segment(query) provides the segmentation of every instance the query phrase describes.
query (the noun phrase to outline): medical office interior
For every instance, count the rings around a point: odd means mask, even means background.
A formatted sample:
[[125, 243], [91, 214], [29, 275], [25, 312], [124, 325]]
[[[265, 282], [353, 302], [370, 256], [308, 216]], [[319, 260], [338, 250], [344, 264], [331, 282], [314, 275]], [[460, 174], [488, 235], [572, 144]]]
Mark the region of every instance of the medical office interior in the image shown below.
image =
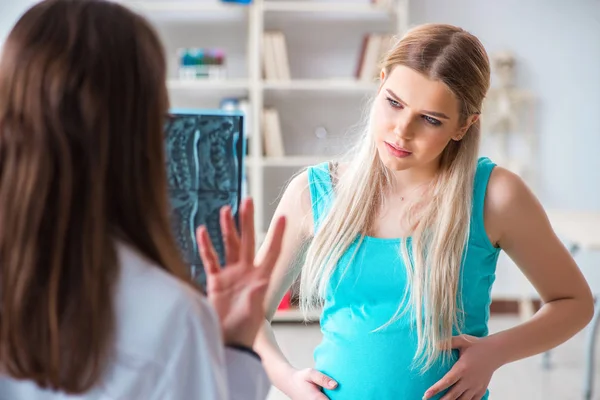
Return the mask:
[[[368, 98], [377, 91], [377, 62], [390, 38], [424, 22], [442, 22], [460, 26], [479, 37], [489, 53], [492, 70], [492, 85], [484, 104], [481, 154], [521, 175], [543, 204], [557, 233], [574, 255], [595, 295], [600, 295], [600, 118], [600, 0], [323, 0], [138, 0], [121, 2], [146, 16], [157, 29], [166, 50], [169, 71], [168, 88], [173, 108], [241, 110], [247, 146], [243, 192], [255, 198], [257, 235], [262, 238], [289, 178], [302, 169], [338, 157], [352, 141], [354, 129]], [[596, 317], [586, 329], [551, 352], [507, 365], [496, 372], [490, 384], [491, 399], [565, 400], [600, 399], [600, 359], [592, 330]], [[490, 328], [492, 332], [509, 327], [532, 315], [540, 305], [535, 291], [511, 260], [501, 254], [492, 293]], [[308, 367], [313, 364], [312, 351], [321, 339], [317, 312], [306, 320], [297, 309], [294, 288], [283, 300], [272, 323], [282, 350], [295, 366]], [[0, 43], [24, 10], [35, 2], [27, 0], [0, 0]], [[287, 398], [273, 387], [269, 400]]]

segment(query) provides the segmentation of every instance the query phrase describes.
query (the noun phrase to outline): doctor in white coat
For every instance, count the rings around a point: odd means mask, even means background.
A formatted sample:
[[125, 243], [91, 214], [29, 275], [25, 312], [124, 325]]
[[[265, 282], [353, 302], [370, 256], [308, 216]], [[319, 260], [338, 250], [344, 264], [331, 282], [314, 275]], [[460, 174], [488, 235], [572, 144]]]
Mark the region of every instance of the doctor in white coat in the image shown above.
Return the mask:
[[194, 400], [265, 399], [271, 386], [252, 345], [264, 318], [263, 296], [280, 249], [285, 220], [276, 221], [276, 235], [258, 264], [254, 258], [253, 205], [246, 199], [241, 208], [241, 238], [235, 229], [230, 209], [221, 212], [227, 263], [222, 269], [203, 227], [198, 232], [200, 249], [207, 272], [207, 296], [202, 295], [189, 278], [171, 234], [162, 128], [168, 108], [165, 59], [158, 38], [145, 20], [117, 4], [100, 0], [46, 0], [25, 12], [7, 38], [0, 63], [0, 400]]

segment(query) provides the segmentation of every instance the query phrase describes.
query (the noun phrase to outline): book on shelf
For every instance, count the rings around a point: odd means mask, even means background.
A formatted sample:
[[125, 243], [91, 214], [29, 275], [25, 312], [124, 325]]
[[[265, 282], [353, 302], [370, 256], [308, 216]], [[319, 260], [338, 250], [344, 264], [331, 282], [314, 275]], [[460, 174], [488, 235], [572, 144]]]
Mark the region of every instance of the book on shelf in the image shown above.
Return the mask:
[[379, 76], [380, 70], [380, 64], [386, 54], [391, 48], [394, 43], [395, 35], [391, 34], [366, 34], [363, 38], [358, 60], [355, 77], [362, 82], [371, 82]]
[[279, 114], [276, 108], [266, 107], [263, 111], [263, 140], [264, 152], [267, 157], [283, 157], [285, 154], [281, 129]]
[[265, 31], [263, 38], [263, 68], [265, 80], [290, 80], [291, 78], [286, 40], [285, 39], [285, 35], [280, 31]]

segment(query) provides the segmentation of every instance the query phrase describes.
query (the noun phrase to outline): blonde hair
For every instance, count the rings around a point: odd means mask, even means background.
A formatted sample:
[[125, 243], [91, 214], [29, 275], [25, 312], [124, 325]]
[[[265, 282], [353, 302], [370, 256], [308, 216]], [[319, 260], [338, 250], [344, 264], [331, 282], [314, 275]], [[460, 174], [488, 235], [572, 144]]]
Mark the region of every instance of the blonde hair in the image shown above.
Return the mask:
[[[454, 329], [461, 330], [459, 287], [461, 268], [470, 230], [473, 184], [477, 161], [480, 136], [480, 126], [478, 121], [471, 125], [462, 141], [451, 141], [442, 153], [438, 175], [428, 190], [431, 200], [428, 204], [413, 204], [406, 215], [413, 215], [409, 222], [412, 229], [410, 253], [406, 240], [402, 240], [400, 252], [406, 266], [409, 285], [406, 289], [396, 313], [386, 325], [391, 323], [407, 310], [411, 310], [415, 318], [418, 343], [414, 361], [423, 371], [432, 366], [440, 356], [449, 356], [449, 349], [444, 346], [451, 337]], [[300, 282], [300, 307], [305, 313], [322, 304], [328, 282], [341, 257], [358, 238], [358, 248], [371, 227], [385, 192], [392, 184], [391, 174], [380, 160], [369, 128], [371, 117], [369, 112], [362, 138], [350, 153], [347, 170], [340, 176], [335, 189], [335, 197], [328, 211], [323, 217], [307, 252]], [[457, 27], [439, 24], [427, 24], [411, 29], [391, 48], [381, 62], [386, 78], [396, 66], [403, 65], [446, 84], [460, 102], [461, 123], [466, 123], [467, 117], [479, 113], [489, 85], [489, 61], [485, 49], [476, 37]], [[405, 307], [407, 298], [410, 306]]]

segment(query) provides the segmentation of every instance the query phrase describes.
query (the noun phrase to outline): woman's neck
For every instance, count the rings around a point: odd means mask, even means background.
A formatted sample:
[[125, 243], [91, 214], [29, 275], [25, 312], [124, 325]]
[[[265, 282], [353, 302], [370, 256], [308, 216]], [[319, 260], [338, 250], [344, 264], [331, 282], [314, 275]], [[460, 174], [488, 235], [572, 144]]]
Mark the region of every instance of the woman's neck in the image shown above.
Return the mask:
[[434, 179], [437, 174], [438, 170], [437, 166], [432, 166], [430, 167], [414, 168], [398, 171], [391, 171], [393, 179], [390, 194], [395, 195], [406, 195], [408, 192], [417, 191], [422, 187], [426, 187]]

